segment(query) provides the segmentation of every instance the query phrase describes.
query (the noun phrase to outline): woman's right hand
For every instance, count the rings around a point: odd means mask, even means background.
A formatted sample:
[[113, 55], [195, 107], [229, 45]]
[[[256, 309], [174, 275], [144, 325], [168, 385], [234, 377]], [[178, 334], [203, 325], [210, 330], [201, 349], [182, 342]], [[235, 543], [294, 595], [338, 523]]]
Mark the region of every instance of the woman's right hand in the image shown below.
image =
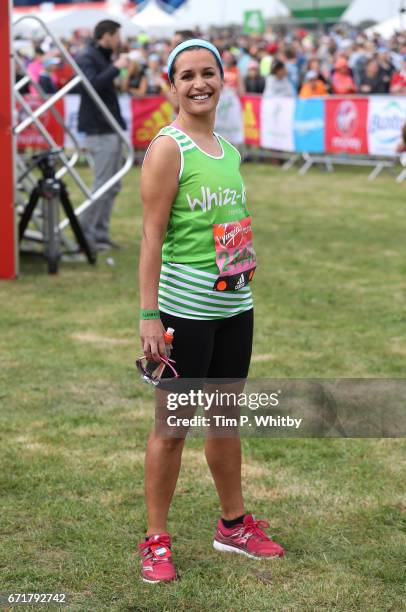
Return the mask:
[[140, 334], [141, 344], [143, 348], [144, 354], [148, 360], [152, 359], [157, 362], [161, 362], [161, 355], [163, 358], [166, 354], [164, 336], [165, 329], [160, 319], [148, 319], [140, 321]]

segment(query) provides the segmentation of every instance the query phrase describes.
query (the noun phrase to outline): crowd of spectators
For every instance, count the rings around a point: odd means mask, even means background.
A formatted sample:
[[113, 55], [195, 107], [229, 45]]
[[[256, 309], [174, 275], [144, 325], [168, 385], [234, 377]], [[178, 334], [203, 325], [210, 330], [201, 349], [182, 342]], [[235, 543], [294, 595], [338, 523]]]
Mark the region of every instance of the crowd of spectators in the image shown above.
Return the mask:
[[[263, 35], [241, 35], [229, 30], [222, 30], [207, 36], [198, 30], [177, 32], [171, 39], [153, 40], [145, 33], [124, 42], [121, 51], [128, 53], [129, 65], [121, 73], [117, 86], [122, 91], [137, 97], [160, 94], [167, 95], [169, 88], [165, 67], [169, 51], [182, 40], [196, 36], [209, 38], [220, 50], [223, 58], [225, 86], [232, 89], [240, 95], [247, 93], [261, 94], [266, 97], [277, 96], [299, 96], [305, 98], [314, 96], [356, 94], [406, 94], [406, 32], [399, 32], [389, 40], [383, 40], [376, 34], [369, 37], [364, 33], [342, 26], [336, 26], [328, 32], [313, 32], [302, 29], [294, 29], [283, 33], [271, 28]], [[18, 50], [20, 63], [26, 66], [32, 78], [41, 85], [46, 93], [52, 93], [64, 85], [72, 77], [72, 71], [49, 40], [35, 41], [35, 46], [29, 54], [22, 46]], [[92, 32], [80, 30], [63, 42], [75, 59], [91, 37]], [[35, 87], [30, 86], [31, 93], [35, 93]]]

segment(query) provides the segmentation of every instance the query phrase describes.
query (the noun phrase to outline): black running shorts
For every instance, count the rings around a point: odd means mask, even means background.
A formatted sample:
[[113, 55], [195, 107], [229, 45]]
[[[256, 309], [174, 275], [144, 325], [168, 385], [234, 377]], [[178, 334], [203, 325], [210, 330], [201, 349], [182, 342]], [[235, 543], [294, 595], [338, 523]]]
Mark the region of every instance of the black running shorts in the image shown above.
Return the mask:
[[219, 379], [228, 378], [239, 379], [247, 377], [251, 358], [253, 335], [253, 308], [237, 315], [222, 319], [210, 320], [198, 320], [184, 318], [161, 312], [160, 316], [165, 329], [169, 327], [174, 328], [174, 339], [171, 357], [176, 361], [174, 365], [181, 378], [207, 378]]

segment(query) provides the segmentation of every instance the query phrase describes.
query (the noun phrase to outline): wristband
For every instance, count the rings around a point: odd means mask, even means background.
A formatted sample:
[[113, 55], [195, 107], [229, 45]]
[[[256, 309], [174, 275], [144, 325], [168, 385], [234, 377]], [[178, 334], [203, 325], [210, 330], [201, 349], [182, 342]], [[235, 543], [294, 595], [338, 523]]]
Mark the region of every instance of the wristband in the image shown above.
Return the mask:
[[159, 310], [140, 309], [140, 319], [143, 320], [158, 319], [160, 318], [160, 314]]

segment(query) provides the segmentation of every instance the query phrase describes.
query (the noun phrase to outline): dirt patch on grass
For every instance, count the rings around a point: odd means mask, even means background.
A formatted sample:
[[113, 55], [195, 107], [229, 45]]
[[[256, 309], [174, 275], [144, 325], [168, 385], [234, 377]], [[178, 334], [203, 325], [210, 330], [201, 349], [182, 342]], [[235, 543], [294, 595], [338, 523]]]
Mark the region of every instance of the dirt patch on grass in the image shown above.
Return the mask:
[[143, 466], [144, 462], [144, 457], [145, 453], [144, 449], [140, 450], [130, 449], [126, 449], [108, 455], [103, 458], [103, 463], [112, 466], [117, 466], [132, 465]]
[[79, 342], [91, 344], [104, 347], [117, 346], [128, 346], [133, 345], [134, 341], [130, 339], [109, 337], [98, 334], [94, 332], [88, 331], [90, 332], [76, 332], [71, 334], [71, 338]]
[[60, 450], [51, 445], [37, 441], [36, 439], [31, 437], [28, 435], [24, 435], [13, 438], [17, 444], [21, 446], [21, 450], [24, 452], [28, 452], [33, 454], [37, 454], [43, 456], [56, 456], [60, 454]]
[[390, 348], [392, 353], [403, 356], [406, 356], [406, 345], [405, 338], [403, 337], [394, 337], [390, 339]]
[[253, 363], [266, 362], [271, 361], [275, 359], [275, 355], [271, 353], [266, 353], [268, 354], [263, 354], [253, 355], [251, 360]]

